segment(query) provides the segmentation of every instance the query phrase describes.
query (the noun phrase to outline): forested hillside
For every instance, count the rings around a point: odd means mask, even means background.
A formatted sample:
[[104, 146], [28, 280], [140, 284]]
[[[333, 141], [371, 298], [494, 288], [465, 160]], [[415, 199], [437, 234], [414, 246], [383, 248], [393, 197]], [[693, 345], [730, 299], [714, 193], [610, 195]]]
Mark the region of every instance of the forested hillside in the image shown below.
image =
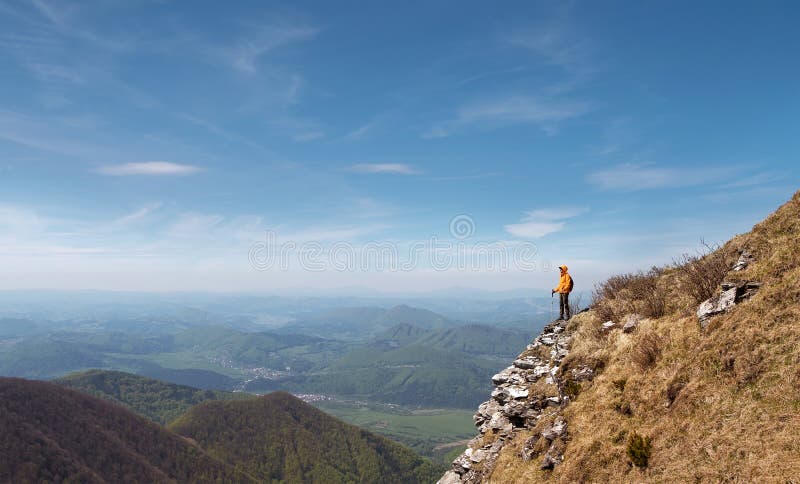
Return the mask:
[[263, 481], [284, 480], [291, 482], [434, 482], [442, 470], [405, 448], [386, 439], [337, 420], [285, 392], [276, 392], [256, 399], [243, 401], [213, 401], [198, 405], [170, 425], [170, 429], [196, 442], [210, 454]]
[[85, 372], [68, 375], [53, 382], [58, 384], [115, 402], [160, 424], [165, 425], [184, 413], [192, 406], [210, 400], [239, 400], [255, 397], [249, 394], [197, 389], [186, 386], [168, 383], [137, 375], [122, 372], [99, 370], [91, 370]]
[[251, 482], [249, 477], [205, 453], [199, 448], [152, 422], [110, 402], [50, 383], [0, 377], [0, 482], [212, 482], [220, 480], [230, 482]]

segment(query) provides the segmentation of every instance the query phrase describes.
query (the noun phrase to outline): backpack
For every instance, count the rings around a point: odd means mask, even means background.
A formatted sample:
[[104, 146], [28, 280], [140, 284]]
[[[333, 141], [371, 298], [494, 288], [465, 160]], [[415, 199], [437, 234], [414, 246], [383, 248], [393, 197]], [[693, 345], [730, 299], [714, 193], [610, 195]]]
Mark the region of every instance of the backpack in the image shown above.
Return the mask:
[[572, 276], [570, 274], [569, 284], [567, 290], [568, 292], [572, 292], [574, 285], [574, 280]]

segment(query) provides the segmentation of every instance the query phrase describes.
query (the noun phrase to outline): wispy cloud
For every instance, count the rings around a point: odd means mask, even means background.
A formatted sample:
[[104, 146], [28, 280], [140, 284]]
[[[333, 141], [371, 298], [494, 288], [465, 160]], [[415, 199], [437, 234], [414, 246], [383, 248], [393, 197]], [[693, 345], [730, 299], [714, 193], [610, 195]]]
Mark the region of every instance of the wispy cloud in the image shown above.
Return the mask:
[[539, 238], [549, 234], [563, 230], [565, 226], [565, 221], [588, 211], [588, 208], [576, 207], [566, 207], [554, 209], [539, 209], [527, 212], [525, 216], [519, 223], [506, 225], [504, 227], [505, 231], [512, 235], [522, 238]]
[[155, 202], [146, 205], [116, 220], [114, 224], [121, 225], [125, 225], [138, 222], [145, 219], [162, 206], [162, 202]]
[[346, 135], [345, 137], [349, 139], [360, 139], [368, 133], [372, 129], [374, 125], [374, 120], [357, 128]]
[[306, 142], [316, 140], [324, 137], [326, 135], [321, 131], [310, 131], [306, 132], [302, 132], [292, 136], [292, 139], [297, 142]]
[[352, 165], [346, 170], [358, 173], [373, 174], [386, 174], [409, 175], [419, 174], [421, 172], [409, 164], [391, 163], [378, 163], [374, 164], [358, 164]]
[[229, 47], [218, 49], [213, 49], [214, 53], [233, 68], [243, 73], [250, 74], [257, 72], [259, 59], [268, 53], [278, 48], [292, 43], [310, 40], [314, 38], [319, 31], [315, 28], [304, 26], [282, 25], [267, 25], [259, 27], [257, 31], [242, 38]]
[[529, 96], [512, 96], [490, 101], [470, 104], [459, 109], [455, 119], [435, 125], [423, 134], [422, 138], [442, 138], [469, 127], [475, 127], [492, 129], [504, 126], [518, 124], [535, 124], [548, 134], [553, 134], [557, 131], [559, 123], [585, 114], [590, 111], [591, 106], [588, 102], [561, 100], [550, 100]]
[[660, 167], [653, 164], [647, 164], [625, 163], [602, 169], [589, 173], [586, 177], [587, 182], [602, 190], [628, 192], [652, 189], [686, 187], [704, 184], [714, 180], [717, 174], [715, 170], [703, 168], [699, 169], [685, 168], [670, 168]]
[[94, 171], [101, 174], [115, 176], [144, 175], [155, 176], [178, 175], [186, 175], [195, 173], [201, 171], [201, 168], [195, 166], [162, 161], [152, 161], [148, 162], [128, 163], [123, 164], [103, 166]]

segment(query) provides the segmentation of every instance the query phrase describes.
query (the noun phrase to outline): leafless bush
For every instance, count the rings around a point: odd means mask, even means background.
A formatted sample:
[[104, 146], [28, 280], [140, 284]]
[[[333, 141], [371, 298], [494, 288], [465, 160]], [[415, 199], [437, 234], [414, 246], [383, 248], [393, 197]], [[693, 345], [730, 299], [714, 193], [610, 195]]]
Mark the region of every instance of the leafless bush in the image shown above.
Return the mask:
[[668, 295], [666, 288], [659, 282], [664, 270], [653, 266], [648, 272], [631, 273], [613, 276], [596, 286], [593, 295], [598, 316], [604, 321], [609, 320], [620, 321], [625, 314], [638, 313], [645, 317], [657, 318], [664, 315], [667, 307]]
[[656, 334], [652, 332], [646, 332], [641, 334], [635, 343], [631, 356], [632, 361], [644, 371], [654, 366], [661, 354], [663, 343], [662, 339]]
[[701, 241], [702, 248], [696, 256], [685, 254], [674, 262], [682, 289], [693, 298], [696, 303], [700, 303], [715, 295], [719, 287], [734, 261], [718, 246]]

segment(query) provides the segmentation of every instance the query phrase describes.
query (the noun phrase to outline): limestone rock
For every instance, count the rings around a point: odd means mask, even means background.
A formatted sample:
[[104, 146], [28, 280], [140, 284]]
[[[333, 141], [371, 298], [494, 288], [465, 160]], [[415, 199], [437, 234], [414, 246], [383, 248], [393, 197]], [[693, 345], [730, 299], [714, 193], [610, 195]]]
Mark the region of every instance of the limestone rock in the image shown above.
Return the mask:
[[602, 323], [601, 328], [602, 331], [607, 332], [614, 328], [616, 326], [614, 322], [612, 321], [608, 321], [604, 323]]
[[563, 455], [559, 453], [555, 452], [550, 449], [545, 455], [539, 467], [543, 470], [552, 470], [556, 465], [560, 464], [563, 460]]
[[707, 326], [708, 321], [711, 317], [728, 311], [738, 303], [750, 297], [757, 292], [762, 283], [751, 281], [737, 283], [725, 282], [722, 283], [722, 292], [717, 296], [712, 297], [700, 304], [696, 313], [703, 329]]
[[461, 479], [458, 473], [452, 470], [448, 470], [436, 484], [461, 484]]
[[567, 422], [560, 416], [556, 418], [553, 424], [542, 432], [541, 436], [549, 441], [554, 440], [565, 435], [567, 428]]
[[623, 320], [623, 324], [622, 331], [625, 333], [630, 333], [634, 331], [638, 326], [642, 318], [639, 314], [627, 314]]
[[464, 452], [455, 459], [452, 464], [454, 472], [460, 475], [471, 469], [472, 465], [471, 458], [473, 450], [471, 448], [467, 448]]
[[522, 399], [527, 398], [529, 394], [529, 390], [525, 387], [520, 386], [516, 385], [512, 385], [508, 387], [508, 391], [510, 398], [515, 399]]
[[593, 369], [587, 366], [580, 366], [571, 370], [571, 374], [573, 381], [577, 382], [586, 381], [591, 381], [594, 377], [594, 373]]
[[526, 356], [521, 358], [514, 360], [513, 365], [514, 367], [522, 369], [533, 369], [538, 366], [543, 362], [539, 358], [532, 356]]
[[513, 426], [507, 416], [500, 412], [496, 412], [492, 417], [488, 425], [491, 429], [504, 432], [509, 432], [512, 430]]
[[470, 460], [474, 463], [479, 463], [483, 461], [487, 456], [487, 451], [483, 449], [478, 449], [473, 452], [470, 458]]
[[755, 257], [747, 250], [739, 250], [739, 257], [737, 261], [732, 268], [733, 271], [741, 271], [747, 268], [749, 264], [755, 261]]

